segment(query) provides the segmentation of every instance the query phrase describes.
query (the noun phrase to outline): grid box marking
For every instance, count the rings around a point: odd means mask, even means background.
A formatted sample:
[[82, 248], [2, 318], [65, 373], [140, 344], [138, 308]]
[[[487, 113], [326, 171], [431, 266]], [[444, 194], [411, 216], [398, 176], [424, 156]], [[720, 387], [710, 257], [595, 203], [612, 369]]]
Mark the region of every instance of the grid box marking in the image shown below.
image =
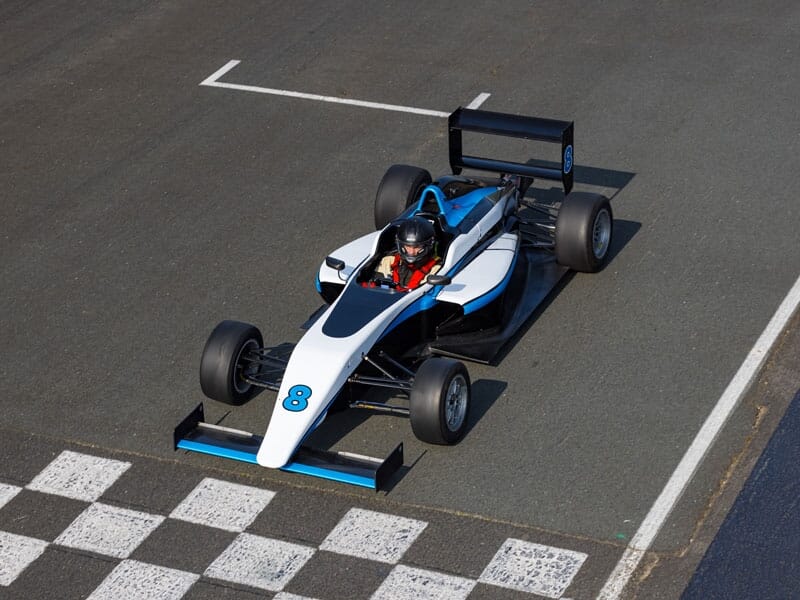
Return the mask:
[[400, 565], [397, 565], [372, 596], [370, 600], [465, 600], [477, 583], [473, 580]]
[[122, 559], [127, 558], [145, 538], [163, 522], [165, 517], [111, 506], [100, 503], [91, 505], [82, 513], [73, 522], [54, 542], [61, 545]]
[[281, 591], [314, 554], [314, 548], [248, 534], [243, 532], [227, 548], [205, 571], [204, 576], [274, 592]]
[[87, 455], [70, 451], [64, 451], [32, 480], [26, 489], [57, 495], [88, 502], [94, 502], [130, 467], [131, 463]]
[[479, 582], [536, 594], [555, 599], [561, 598], [587, 557], [586, 554], [509, 538], [501, 547], [479, 578]]
[[392, 564], [396, 564], [427, 525], [426, 522], [393, 515], [375, 512], [353, 507], [341, 520], [321, 544], [320, 549], [351, 556]]
[[42, 554], [48, 545], [47, 542], [33, 538], [0, 531], [0, 586], [8, 586], [34, 561]]
[[100, 585], [94, 591], [87, 600], [117, 600], [121, 599], [130, 600], [180, 600], [198, 579], [200, 575], [132, 560], [125, 560], [116, 567]]
[[171, 513], [169, 517], [238, 533], [244, 531], [266, 507], [275, 495], [272, 491], [209, 478], [205, 478]]
[[0, 483], [0, 508], [1, 508], [19, 493], [23, 489], [19, 487], [6, 484]]
[[[584, 553], [508, 538], [477, 580], [398, 564], [427, 526], [424, 521], [352, 507], [342, 518], [318, 547], [329, 552], [395, 565], [370, 600], [465, 600], [479, 582], [548, 598], [568, 600], [563, 596], [588, 556]], [[88, 507], [51, 543], [121, 560], [87, 600], [105, 600], [124, 598], [132, 600], [181, 600], [201, 576], [195, 573], [127, 559], [145, 539], [165, 521], [165, 517], [99, 503], [98, 499], [129, 469], [132, 464], [64, 450], [24, 488], [0, 482], [0, 510], [24, 489], [90, 503]], [[281, 591], [299, 572], [319, 548], [243, 533], [276, 496], [273, 491], [205, 477], [172, 511], [170, 518], [240, 534], [205, 570], [206, 577], [276, 593], [275, 600], [317, 600]], [[9, 586], [48, 548], [48, 541], [0, 531], [0, 588]]]

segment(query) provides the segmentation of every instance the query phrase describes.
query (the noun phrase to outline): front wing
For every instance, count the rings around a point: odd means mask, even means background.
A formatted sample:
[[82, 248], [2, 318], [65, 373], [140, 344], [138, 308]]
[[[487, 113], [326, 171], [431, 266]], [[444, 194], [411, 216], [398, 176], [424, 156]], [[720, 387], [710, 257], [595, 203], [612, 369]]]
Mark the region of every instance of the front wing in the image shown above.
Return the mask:
[[[279, 469], [284, 471], [314, 476], [320, 478], [377, 490], [383, 489], [390, 478], [403, 465], [403, 446], [401, 442], [384, 460], [349, 453], [328, 451], [301, 446], [287, 464]], [[257, 454], [264, 437], [247, 432], [205, 422], [204, 410], [202, 402], [174, 429], [174, 448], [236, 460], [257, 465]]]

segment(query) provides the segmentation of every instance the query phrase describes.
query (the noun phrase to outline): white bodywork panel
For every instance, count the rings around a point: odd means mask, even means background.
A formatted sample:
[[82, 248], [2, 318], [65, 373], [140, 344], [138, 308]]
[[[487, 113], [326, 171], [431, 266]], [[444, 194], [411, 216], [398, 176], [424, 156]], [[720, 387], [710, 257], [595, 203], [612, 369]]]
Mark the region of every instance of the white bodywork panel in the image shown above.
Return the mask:
[[482, 238], [500, 221], [508, 203], [514, 201], [510, 196], [506, 196], [500, 201], [490, 210], [483, 217], [471, 230], [456, 237], [449, 246], [446, 257], [440, 272], [445, 274], [465, 256], [478, 242]]
[[329, 255], [332, 257], [345, 261], [345, 267], [341, 273], [327, 266], [323, 260], [318, 275], [320, 282], [325, 282], [339, 284], [343, 284], [346, 279], [351, 275], [356, 267], [366, 258], [372, 254], [374, 247], [381, 232], [377, 231], [365, 235], [341, 247]]
[[[322, 331], [327, 318], [337, 303], [333, 304], [326, 312], [305, 334], [294, 349], [284, 375], [269, 425], [257, 455], [257, 461], [260, 465], [273, 468], [279, 468], [287, 464], [306, 435], [323, 416], [328, 406], [349, 377], [362, 361], [362, 355], [370, 351], [377, 340], [394, 318], [429, 289], [430, 285], [425, 285], [405, 294], [402, 301], [394, 303], [349, 337], [330, 337]], [[309, 404], [304, 410], [296, 411], [287, 410], [283, 405], [293, 386], [307, 386], [312, 392], [307, 398]]]
[[444, 287], [437, 296], [437, 301], [448, 302], [463, 305], [472, 300], [488, 293], [501, 283], [512, 267], [517, 250], [518, 237], [517, 233], [507, 233], [502, 235], [452, 278], [452, 283]]

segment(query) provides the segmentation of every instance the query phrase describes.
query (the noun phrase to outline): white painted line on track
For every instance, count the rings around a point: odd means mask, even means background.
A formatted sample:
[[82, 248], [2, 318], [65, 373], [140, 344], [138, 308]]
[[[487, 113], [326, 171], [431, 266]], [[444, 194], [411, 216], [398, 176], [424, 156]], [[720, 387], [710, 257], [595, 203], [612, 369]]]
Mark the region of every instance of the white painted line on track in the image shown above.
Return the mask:
[[371, 597], [370, 600], [437, 600], [445, 598], [449, 600], [465, 600], [475, 586], [477, 582], [473, 580], [402, 565], [397, 565]]
[[285, 592], [280, 592], [274, 596], [272, 600], [317, 600], [316, 598], [312, 598], [289, 593]]
[[87, 455], [69, 451], [64, 451], [32, 480], [27, 489], [89, 502], [94, 502], [130, 467], [131, 463]]
[[200, 577], [196, 574], [132, 560], [125, 560], [117, 566], [86, 600], [118, 600], [123, 598], [127, 600], [180, 600]]
[[[397, 105], [358, 100], [345, 98], [255, 86], [221, 82], [217, 80], [242, 62], [238, 60], [232, 60], [200, 83], [200, 86], [214, 87], [288, 97], [355, 106], [389, 111], [409, 113], [433, 117], [446, 118], [450, 117], [450, 112], [440, 111]], [[467, 108], [477, 108], [491, 95], [487, 93], [481, 93], [473, 100]]]
[[266, 507], [274, 497], [274, 492], [254, 487], [209, 478], [205, 478], [169, 515], [172, 518], [217, 528], [233, 532], [243, 532]]
[[619, 598], [628, 582], [688, 484], [705, 455], [741, 398], [747, 391], [764, 363], [772, 347], [800, 304], [800, 278], [798, 278], [725, 390], [637, 531], [598, 596], [598, 600], [613, 600]]
[[584, 553], [552, 547], [516, 539], [508, 538], [484, 570], [478, 581], [485, 583], [555, 599], [559, 599], [569, 586], [588, 556]]
[[1, 508], [18, 494], [22, 489], [22, 488], [15, 486], [0, 483], [0, 508]]
[[478, 109], [492, 94], [486, 93], [481, 93], [465, 108], [470, 109]]
[[319, 549], [346, 555], [393, 564], [399, 561], [411, 545], [427, 526], [428, 522], [356, 508], [352, 508], [348, 512], [320, 545]]
[[46, 541], [0, 531], [0, 587], [10, 586], [13, 581], [34, 561], [44, 552], [48, 545]]
[[73, 522], [54, 542], [56, 544], [122, 559], [126, 558], [164, 521], [165, 517], [103, 504], [97, 503], [91, 505], [82, 513]]
[[313, 555], [316, 552], [314, 548], [278, 540], [260, 537], [243, 532], [230, 545], [204, 572], [204, 576], [276, 592], [281, 591]]
[[202, 86], [208, 86], [225, 87], [226, 84], [220, 83], [217, 80], [223, 76], [239, 64], [242, 61], [236, 60], [231, 60], [199, 84]]

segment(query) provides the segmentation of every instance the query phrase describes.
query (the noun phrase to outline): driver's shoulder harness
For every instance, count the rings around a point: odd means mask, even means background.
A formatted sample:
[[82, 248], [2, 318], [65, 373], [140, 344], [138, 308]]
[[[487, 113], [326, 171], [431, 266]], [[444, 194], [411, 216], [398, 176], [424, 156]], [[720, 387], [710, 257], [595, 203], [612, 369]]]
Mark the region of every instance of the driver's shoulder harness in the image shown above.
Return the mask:
[[426, 262], [418, 267], [405, 263], [399, 254], [394, 257], [391, 266], [391, 275], [393, 280], [397, 285], [398, 291], [409, 291], [418, 287], [429, 274], [438, 270], [440, 266], [440, 259], [434, 256]]
[[[398, 255], [388, 255], [383, 258], [376, 269], [376, 273], [392, 279], [396, 286], [396, 290], [406, 292], [416, 288], [423, 283], [426, 277], [437, 272], [441, 266], [441, 259], [435, 256], [419, 267], [409, 265]], [[373, 281], [361, 283], [362, 287], [377, 287], [377, 284]]]

